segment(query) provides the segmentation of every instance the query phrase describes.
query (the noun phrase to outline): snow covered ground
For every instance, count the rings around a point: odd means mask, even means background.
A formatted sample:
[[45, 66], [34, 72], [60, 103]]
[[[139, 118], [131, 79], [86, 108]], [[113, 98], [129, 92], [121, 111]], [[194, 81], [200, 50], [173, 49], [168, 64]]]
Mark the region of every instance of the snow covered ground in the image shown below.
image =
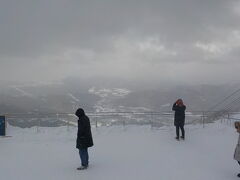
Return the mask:
[[93, 134], [95, 146], [89, 150], [90, 158], [90, 166], [88, 170], [84, 171], [77, 171], [76, 169], [80, 164], [78, 152], [75, 148], [76, 128], [72, 127], [67, 130], [67, 127], [53, 128], [40, 128], [38, 133], [35, 128], [23, 129], [12, 127], [8, 127], [8, 134], [13, 136], [9, 138], [0, 138], [0, 179], [3, 180], [225, 180], [238, 179], [235, 174], [240, 173], [240, 167], [233, 159], [233, 154], [238, 136], [233, 127], [224, 123], [217, 122], [208, 125], [204, 128], [198, 125], [194, 125], [186, 126], [186, 140], [178, 142], [174, 140], [175, 132], [174, 127], [163, 127], [157, 130], [152, 130], [147, 126], [130, 126], [123, 129], [123, 127], [102, 127], [98, 129], [93, 129]]

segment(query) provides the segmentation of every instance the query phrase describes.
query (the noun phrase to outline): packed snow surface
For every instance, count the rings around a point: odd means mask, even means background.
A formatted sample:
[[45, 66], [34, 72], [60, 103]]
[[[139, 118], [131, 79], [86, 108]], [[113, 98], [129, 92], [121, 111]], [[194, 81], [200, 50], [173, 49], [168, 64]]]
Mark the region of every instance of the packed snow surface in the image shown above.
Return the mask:
[[22, 129], [14, 127], [8, 127], [8, 135], [13, 136], [8, 138], [0, 138], [0, 179], [5, 180], [229, 180], [240, 179], [236, 176], [240, 171], [240, 167], [233, 159], [233, 154], [235, 146], [237, 142], [238, 135], [232, 125], [218, 122], [203, 127], [199, 125], [192, 125], [186, 126], [186, 141], [175, 141], [175, 131], [174, 127], [163, 127], [160, 129], [152, 129], [147, 126], [107, 127], [103, 127], [96, 129], [92, 129], [95, 146], [89, 149], [90, 161], [89, 169], [82, 171], [75, 170], [80, 165], [80, 161], [77, 149], [75, 149], [75, 143], [77, 127], [39, 128]]

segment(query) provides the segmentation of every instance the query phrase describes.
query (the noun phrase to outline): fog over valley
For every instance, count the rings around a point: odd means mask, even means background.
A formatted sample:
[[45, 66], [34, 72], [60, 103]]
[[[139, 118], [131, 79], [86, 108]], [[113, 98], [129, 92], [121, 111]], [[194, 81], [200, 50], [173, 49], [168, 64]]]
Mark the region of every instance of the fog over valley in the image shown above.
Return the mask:
[[235, 91], [240, 88], [239, 76], [240, 62], [240, 27], [239, 23], [240, 11], [240, 2], [233, 0], [207, 0], [195, 1], [185, 0], [155, 1], [131, 0], [127, 1], [111, 0], [94, 1], [78, 0], [50, 0], [35, 1], [29, 0], [2, 1], [0, 7], [0, 110], [0, 114], [33, 113], [73, 113], [77, 107], [83, 107], [87, 112], [120, 111], [171, 111], [172, 102], [181, 97], [187, 106], [187, 111], [200, 111], [207, 110]]

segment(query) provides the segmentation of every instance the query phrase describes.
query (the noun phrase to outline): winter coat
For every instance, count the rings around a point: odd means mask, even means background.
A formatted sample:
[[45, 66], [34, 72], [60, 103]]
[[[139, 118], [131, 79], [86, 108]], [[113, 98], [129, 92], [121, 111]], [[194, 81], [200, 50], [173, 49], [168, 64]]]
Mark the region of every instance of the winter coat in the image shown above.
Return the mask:
[[175, 103], [174, 102], [172, 109], [174, 112], [175, 110], [174, 121], [174, 125], [177, 126], [184, 126], [185, 122], [185, 114], [186, 106], [184, 105], [180, 106]]
[[235, 160], [240, 161], [240, 133], [239, 135], [238, 142], [235, 149], [234, 158]]
[[93, 145], [93, 141], [92, 137], [90, 121], [88, 117], [84, 113], [77, 116], [79, 117], [78, 124], [78, 131], [77, 135], [76, 148], [81, 149], [82, 149], [94, 146]]

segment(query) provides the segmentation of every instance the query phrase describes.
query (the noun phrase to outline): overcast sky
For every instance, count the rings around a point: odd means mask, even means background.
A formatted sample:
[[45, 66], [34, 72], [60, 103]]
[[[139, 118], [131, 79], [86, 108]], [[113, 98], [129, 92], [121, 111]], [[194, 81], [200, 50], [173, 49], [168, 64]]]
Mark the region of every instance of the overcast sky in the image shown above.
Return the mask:
[[235, 0], [104, 0], [0, 0], [0, 81], [46, 81], [59, 80], [69, 77], [79, 77], [83, 78], [94, 77], [103, 78], [108, 77], [135, 80], [145, 79], [154, 82], [166, 82], [213, 83], [239, 82], [240, 58], [240, 2]]

